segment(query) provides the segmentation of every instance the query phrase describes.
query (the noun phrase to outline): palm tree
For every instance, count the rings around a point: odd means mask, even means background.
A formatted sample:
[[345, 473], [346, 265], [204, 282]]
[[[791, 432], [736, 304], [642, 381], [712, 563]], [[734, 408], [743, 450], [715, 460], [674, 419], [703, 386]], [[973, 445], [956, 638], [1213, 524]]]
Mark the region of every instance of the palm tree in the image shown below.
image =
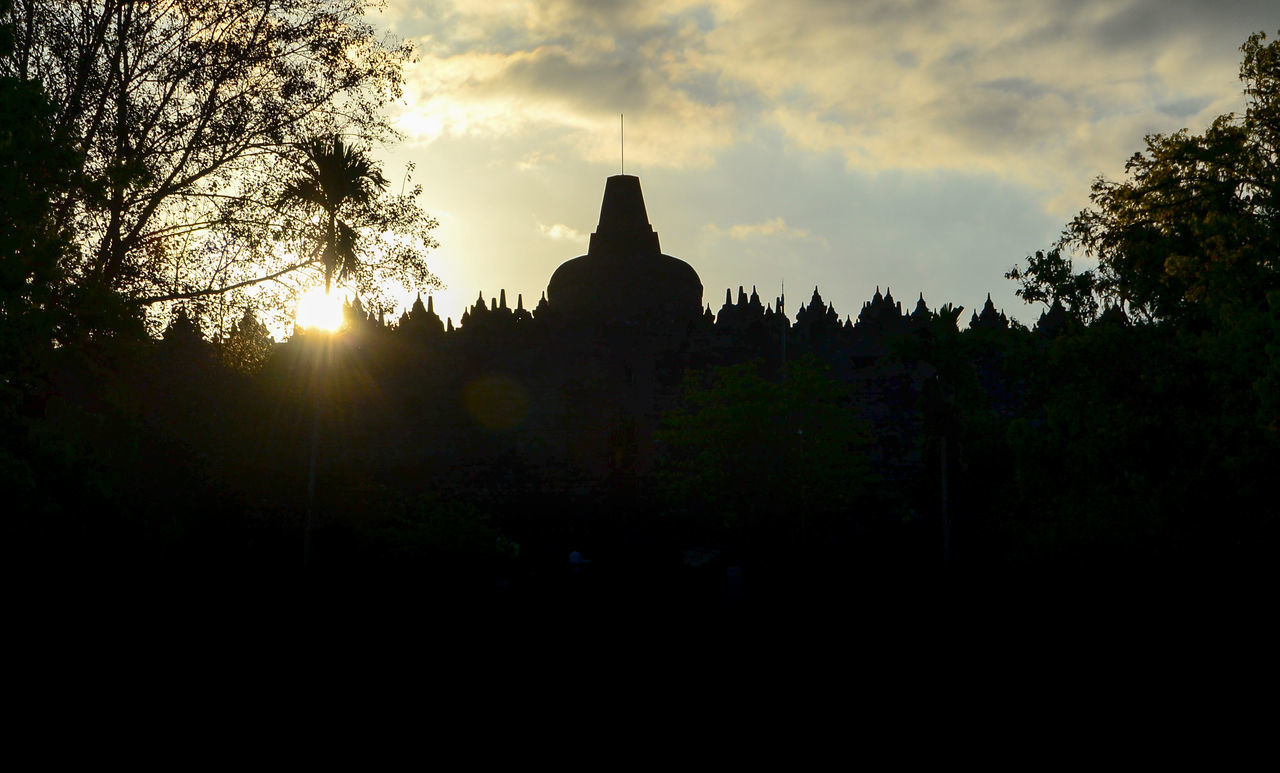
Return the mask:
[[[305, 209], [320, 210], [325, 222], [313, 255], [320, 252], [325, 274], [325, 291], [328, 295], [334, 272], [341, 279], [357, 270], [358, 232], [339, 217], [344, 210], [366, 204], [389, 185], [380, 170], [368, 157], [364, 149], [346, 146], [338, 134], [310, 140], [299, 145], [305, 157], [301, 175], [287, 183], [280, 204], [301, 204]], [[307, 497], [307, 514], [304, 528], [303, 567], [309, 564], [311, 526], [313, 518], [320, 430], [320, 411], [323, 389], [323, 373], [320, 382], [316, 385]]]
[[288, 183], [281, 197], [281, 203], [299, 203], [308, 208], [321, 210], [326, 222], [315, 250], [321, 254], [325, 277], [325, 289], [327, 295], [334, 273], [341, 279], [353, 273], [356, 269], [358, 233], [339, 217], [344, 209], [365, 204], [387, 187], [388, 182], [364, 149], [345, 145], [338, 134], [327, 137], [316, 138], [300, 144], [305, 157], [302, 174]]

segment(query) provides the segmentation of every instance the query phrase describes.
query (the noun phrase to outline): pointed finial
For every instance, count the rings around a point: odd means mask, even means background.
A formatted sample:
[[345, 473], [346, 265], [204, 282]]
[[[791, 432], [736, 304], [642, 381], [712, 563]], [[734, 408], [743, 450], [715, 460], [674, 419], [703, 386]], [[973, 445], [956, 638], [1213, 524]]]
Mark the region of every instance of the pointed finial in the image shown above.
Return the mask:
[[500, 300], [499, 307], [503, 309], [507, 309], [507, 303], [506, 298], [505, 289], [500, 289]]
[[[427, 306], [428, 313], [434, 313], [433, 296], [429, 295], [428, 299]], [[420, 303], [420, 292], [418, 298]]]
[[522, 294], [518, 294], [517, 301], [517, 310], [524, 310], [522, 299]]

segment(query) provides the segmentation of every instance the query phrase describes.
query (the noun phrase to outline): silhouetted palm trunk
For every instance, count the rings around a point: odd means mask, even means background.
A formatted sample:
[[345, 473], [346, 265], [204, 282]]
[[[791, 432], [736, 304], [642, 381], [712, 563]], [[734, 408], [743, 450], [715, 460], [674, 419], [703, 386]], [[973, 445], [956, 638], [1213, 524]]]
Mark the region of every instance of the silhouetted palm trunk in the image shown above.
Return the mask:
[[312, 525], [314, 518], [320, 424], [320, 416], [322, 404], [321, 397], [321, 391], [323, 387], [323, 372], [316, 382], [313, 406], [313, 422], [310, 453], [307, 492], [307, 506], [304, 527], [303, 554], [303, 566], [304, 570], [310, 565], [310, 549]]
[[947, 438], [944, 433], [940, 447], [941, 508], [942, 536], [942, 557], [944, 570], [949, 567], [950, 557], [950, 534], [951, 528], [949, 516], [948, 477], [948, 467]]

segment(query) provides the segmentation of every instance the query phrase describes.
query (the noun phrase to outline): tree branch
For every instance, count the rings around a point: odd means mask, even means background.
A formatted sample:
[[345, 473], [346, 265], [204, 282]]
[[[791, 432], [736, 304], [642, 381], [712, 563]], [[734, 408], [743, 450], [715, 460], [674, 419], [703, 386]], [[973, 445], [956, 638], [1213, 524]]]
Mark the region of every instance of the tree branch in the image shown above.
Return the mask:
[[313, 259], [291, 265], [271, 274], [239, 282], [221, 287], [144, 297], [130, 301], [136, 305], [149, 305], [161, 302], [183, 300], [221, 294], [244, 287], [278, 279], [286, 274], [313, 265], [316, 261]]

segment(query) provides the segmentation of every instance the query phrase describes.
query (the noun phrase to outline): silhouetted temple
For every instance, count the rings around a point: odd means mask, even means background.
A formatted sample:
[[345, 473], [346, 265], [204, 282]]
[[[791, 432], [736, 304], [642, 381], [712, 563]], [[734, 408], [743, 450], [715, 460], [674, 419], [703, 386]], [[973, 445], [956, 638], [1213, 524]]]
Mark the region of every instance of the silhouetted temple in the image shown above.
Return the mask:
[[[881, 451], [877, 461], [883, 471], [911, 465], [918, 413], [914, 410], [933, 371], [891, 356], [893, 343], [944, 325], [955, 332], [960, 310], [947, 307], [945, 315], [931, 311], [921, 295], [907, 313], [889, 290], [875, 292], [854, 317], [840, 315], [816, 288], [789, 321], [784, 296], [764, 303], [755, 287], [727, 291], [718, 312], [703, 303], [703, 285], [690, 264], [664, 253], [648, 216], [638, 177], [618, 174], [607, 179], [598, 223], [586, 254], [565, 261], [551, 276], [545, 294], [531, 310], [518, 295], [513, 308], [504, 289], [486, 299], [484, 292], [462, 314], [459, 327], [437, 315], [432, 299], [419, 297], [394, 326], [356, 302], [349, 308], [350, 338], [367, 351], [385, 352], [386, 393], [406, 395], [405, 415], [392, 426], [406, 437], [387, 441], [389, 447], [411, 447], [425, 437], [449, 457], [450, 485], [466, 485], [457, 473], [471, 462], [489, 471], [495, 454], [510, 453], [538, 477], [549, 496], [558, 490], [626, 492], [654, 469], [656, 435], [663, 413], [681, 404], [686, 377], [718, 367], [756, 361], [761, 373], [777, 379], [788, 362], [812, 355], [858, 394], [859, 405], [850, 407], [872, 426]], [[975, 330], [1008, 330], [1010, 322], [989, 300], [969, 325]], [[1061, 324], [1054, 313], [1044, 327]]]
[[553, 311], [577, 322], [640, 322], [682, 325], [695, 321], [700, 316], [703, 288], [696, 271], [684, 261], [661, 253], [658, 236], [649, 223], [639, 179], [628, 174], [608, 177], [596, 232], [591, 235], [588, 253], [565, 262], [552, 275], [547, 288], [548, 304]]
[[[760, 347], [780, 346], [783, 336], [799, 347], [844, 350], [859, 356], [882, 352], [884, 339], [926, 325], [937, 318], [921, 294], [909, 313], [888, 289], [882, 296], [879, 286], [854, 319], [841, 317], [815, 286], [810, 302], [797, 307], [794, 324], [786, 318], [784, 297], [764, 304], [754, 285], [749, 296], [741, 285], [736, 296], [726, 288], [724, 304], [717, 313], [703, 303], [703, 286], [695, 269], [686, 262], [661, 251], [659, 238], [649, 221], [639, 178], [629, 175], [607, 177], [597, 229], [591, 234], [588, 253], [563, 262], [552, 274], [546, 291], [533, 309], [526, 309], [521, 295], [511, 309], [504, 289], [486, 301], [483, 290], [459, 320], [463, 338], [479, 335], [487, 340], [507, 329], [553, 331], [567, 344], [578, 336], [625, 335], [624, 330], [643, 332], [647, 344], [678, 350], [702, 349], [712, 362], [724, 362], [713, 350], [755, 348], [757, 356], [771, 356]], [[425, 304], [419, 295], [412, 308], [402, 313], [395, 328], [412, 336], [431, 338], [454, 331], [452, 320], [441, 321], [429, 296]], [[1011, 324], [1003, 312], [996, 310], [989, 295], [982, 309], [972, 315], [968, 326], [973, 329], [1004, 330]], [[356, 326], [381, 326], [380, 315], [358, 309]], [[1060, 326], [1057, 309], [1044, 324], [1047, 329]], [[745, 352], [728, 357], [735, 361]]]

